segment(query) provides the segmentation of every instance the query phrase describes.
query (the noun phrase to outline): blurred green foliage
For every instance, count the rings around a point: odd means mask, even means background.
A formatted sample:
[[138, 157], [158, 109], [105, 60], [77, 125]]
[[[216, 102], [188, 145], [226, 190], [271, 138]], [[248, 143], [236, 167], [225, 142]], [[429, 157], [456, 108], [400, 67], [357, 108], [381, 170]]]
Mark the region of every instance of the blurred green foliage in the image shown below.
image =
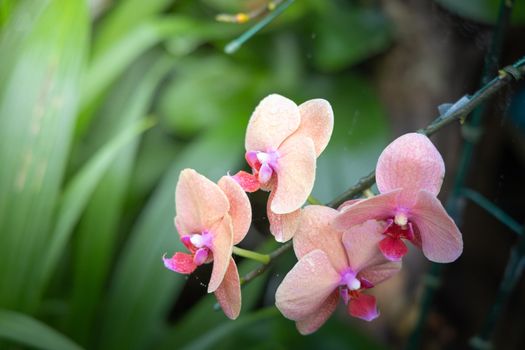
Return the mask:
[[[458, 15], [465, 18], [485, 23], [495, 24], [497, 19], [498, 14], [501, 1], [499, 0], [463, 0], [459, 1], [455, 0], [436, 0], [436, 2], [445, 7], [445, 8]], [[525, 23], [525, 3], [522, 1], [514, 1], [511, 21], [512, 23], [521, 25]]]
[[[377, 348], [376, 344], [336, 316], [316, 335], [301, 338], [291, 323], [269, 307], [273, 302], [266, 274], [243, 290], [243, 313], [237, 322], [228, 321], [221, 312], [213, 312], [214, 296], [180, 300], [186, 279], [163, 268], [161, 254], [182, 249], [174, 228], [174, 190], [179, 171], [189, 166], [215, 180], [229, 171], [234, 172], [244, 167], [244, 131], [249, 117], [257, 102], [271, 92], [284, 94], [299, 103], [312, 98], [325, 98], [333, 104], [336, 130], [328, 147], [319, 160], [315, 195], [327, 202], [372, 168], [381, 148], [387, 143], [388, 133], [383, 111], [372, 85], [357, 67], [387, 49], [391, 43], [390, 26], [379, 8], [367, 1], [296, 1], [285, 13], [231, 56], [224, 54], [223, 47], [250, 26], [214, 22], [216, 13], [243, 11], [246, 2], [234, 0], [155, 1], [123, 0], [108, 3], [99, 16], [90, 15], [84, 0], [25, 0], [0, 2], [0, 165], [0, 310], [0, 326], [1, 348], [15, 346], [12, 342], [45, 349], [112, 349], [225, 348], [240, 341], [247, 348]], [[192, 302], [182, 314], [172, 314], [173, 305]], [[275, 244], [271, 239], [261, 249], [268, 252]], [[244, 273], [255, 265], [248, 262], [240, 265]], [[152, 129], [144, 131], [151, 118], [157, 122]], [[289, 264], [295, 260], [290, 252]]]

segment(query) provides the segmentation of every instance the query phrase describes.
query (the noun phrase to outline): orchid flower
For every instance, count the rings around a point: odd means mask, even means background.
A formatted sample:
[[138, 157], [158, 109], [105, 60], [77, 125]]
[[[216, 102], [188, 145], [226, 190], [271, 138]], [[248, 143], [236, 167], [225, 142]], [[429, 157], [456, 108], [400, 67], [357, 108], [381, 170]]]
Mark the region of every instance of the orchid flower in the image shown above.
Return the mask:
[[308, 206], [302, 211], [301, 224], [293, 240], [294, 251], [299, 261], [283, 280], [276, 293], [276, 306], [286, 318], [296, 321], [297, 328], [301, 334], [309, 334], [320, 328], [334, 311], [340, 296], [346, 306], [350, 315], [368, 321], [372, 320], [379, 316], [375, 298], [363, 292], [391, 277], [401, 268], [401, 263], [388, 261], [377, 249], [377, 244], [382, 238], [384, 223], [371, 220], [342, 231], [335, 229], [331, 223], [339, 214], [337, 210], [322, 206]]
[[424, 134], [410, 133], [402, 136], [392, 142], [380, 155], [376, 169], [376, 180], [380, 195], [342, 206], [342, 212], [333, 223], [341, 229], [365, 222], [371, 219], [386, 221], [383, 239], [379, 242], [379, 248], [387, 259], [398, 262], [408, 251], [403, 239], [407, 240], [421, 248], [424, 254], [429, 260], [441, 263], [452, 262], [461, 255], [463, 246], [461, 233], [436, 196], [440, 191], [445, 171], [444, 162], [439, 152]]
[[233, 246], [241, 241], [247, 233], [251, 223], [251, 206], [244, 190], [230, 177], [226, 176], [221, 178], [217, 185], [192, 169], [185, 169], [181, 173], [176, 187], [175, 200], [177, 214], [174, 221], [182, 243], [190, 253], [177, 252], [170, 258], [163, 258], [165, 266], [169, 269], [182, 274], [190, 274], [200, 265], [213, 262], [213, 267], [208, 287], [208, 293], [214, 292], [216, 297], [224, 312], [229, 318], [234, 319], [239, 315], [241, 304], [240, 282], [236, 265], [231, 255]]
[[272, 94], [263, 99], [256, 108], [250, 119], [247, 129], [245, 141], [246, 152], [245, 157], [252, 170], [252, 175], [242, 171], [233, 176], [247, 192], [254, 192], [260, 188], [271, 192], [268, 202], [268, 216], [270, 223], [270, 230], [275, 237], [277, 241], [284, 242], [289, 240], [294, 234], [299, 222], [299, 210], [306, 201], [313, 188], [315, 177], [316, 159], [325, 148], [330, 138], [333, 128], [333, 113], [330, 105], [326, 100], [318, 99], [310, 100], [298, 106], [292, 101], [280, 95]]

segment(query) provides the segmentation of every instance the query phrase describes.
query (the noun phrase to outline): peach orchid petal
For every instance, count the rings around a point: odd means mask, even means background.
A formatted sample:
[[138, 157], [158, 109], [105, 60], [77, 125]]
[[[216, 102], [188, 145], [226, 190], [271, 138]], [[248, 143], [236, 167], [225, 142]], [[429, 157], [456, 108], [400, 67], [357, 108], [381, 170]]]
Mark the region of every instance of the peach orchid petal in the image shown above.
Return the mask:
[[276, 306], [286, 318], [293, 320], [300, 320], [304, 319], [320, 308], [325, 301], [336, 289], [341, 278], [339, 273], [335, 270], [325, 252], [318, 250], [314, 250], [299, 260], [298, 262], [286, 276], [276, 292]]
[[384, 223], [373, 220], [368, 220], [362, 224], [352, 226], [343, 233], [342, 240], [348, 257], [349, 265], [353, 271], [358, 272], [363, 270], [372, 265], [375, 265], [387, 262], [387, 261], [378, 249], [378, 243], [385, 237], [383, 234], [385, 227]]
[[408, 192], [402, 195], [415, 199], [416, 195], [419, 190], [426, 190], [435, 195], [439, 194], [445, 172], [445, 168], [443, 160], [439, 152], [427, 136], [416, 133], [410, 133], [401, 136], [388, 145], [383, 151], [378, 160], [376, 171], [376, 179], [378, 188], [381, 193], [388, 192], [395, 189], [402, 188]]
[[208, 293], [214, 292], [222, 282], [228, 268], [233, 248], [233, 232], [232, 221], [229, 215], [226, 214], [223, 219], [211, 228], [210, 232], [213, 237], [212, 244], [210, 248], [213, 254], [213, 266], [209, 284], [208, 285]]
[[228, 212], [230, 208], [228, 199], [221, 189], [215, 183], [191, 169], [185, 169], [180, 174], [175, 193], [175, 199], [177, 211], [176, 223], [178, 228], [185, 232], [179, 232], [180, 236], [184, 234], [199, 233], [208, 229], [223, 217]]
[[241, 309], [241, 295], [239, 274], [234, 260], [230, 256], [230, 261], [226, 273], [222, 282], [216, 290], [215, 295], [223, 311], [227, 317], [233, 320], [238, 317]]
[[463, 243], [461, 233], [451, 217], [447, 214], [440, 201], [430, 192], [423, 190], [418, 195], [416, 205], [412, 208], [410, 220], [415, 223], [420, 233], [423, 253], [429, 260], [440, 263], [446, 263], [454, 261], [461, 255], [463, 248]]
[[334, 221], [334, 226], [339, 229], [344, 230], [372, 219], [381, 220], [394, 215], [397, 207], [398, 200], [398, 196], [401, 191], [400, 189], [359, 201], [351, 205], [344, 207], [341, 213]]
[[333, 267], [340, 273], [348, 267], [348, 259], [342, 241], [342, 232], [335, 229], [331, 224], [338, 214], [336, 210], [328, 207], [315, 205], [311, 205], [303, 208], [299, 228], [294, 237], [293, 246], [297, 258], [300, 259], [312, 251], [318, 249], [327, 253]]
[[248, 232], [251, 224], [252, 214], [250, 202], [246, 194], [240, 185], [230, 176], [224, 176], [219, 180], [218, 185], [222, 190], [229, 200], [230, 206], [229, 214], [232, 220], [233, 232], [233, 244], [235, 245], [242, 241]]
[[357, 203], [358, 202], [364, 200], [363, 198], [359, 198], [355, 199], [352, 199], [344, 202], [336, 209], [341, 212], [348, 208], [350, 206]]
[[273, 94], [264, 98], [255, 109], [248, 123], [245, 141], [245, 147], [247, 151], [264, 151], [277, 150], [281, 143], [299, 127], [300, 117], [299, 109], [295, 103], [289, 99], [277, 94]]
[[271, 204], [271, 210], [277, 214], [284, 214], [289, 213], [298, 209], [304, 204], [312, 190], [315, 178], [316, 159], [313, 141], [306, 137], [291, 137], [284, 142], [279, 149], [280, 157], [278, 162], [277, 175], [277, 182], [275, 186], [275, 196]]
[[301, 121], [299, 127], [293, 136], [301, 135], [311, 138], [314, 143], [317, 158], [326, 147], [332, 134], [334, 121], [332, 109], [328, 101], [321, 99], [314, 99], [305, 102], [299, 106]]
[[374, 286], [388, 279], [394, 275], [399, 272], [402, 266], [401, 262], [397, 262], [389, 261], [383, 258], [383, 262], [375, 265], [370, 265], [363, 270], [359, 273], [359, 277], [364, 279], [369, 282]]
[[267, 216], [270, 224], [270, 231], [274, 236], [276, 241], [282, 243], [289, 241], [296, 233], [300, 223], [301, 214], [301, 210], [299, 209], [287, 214], [275, 214], [269, 209], [271, 201], [269, 199], [268, 204]]
[[306, 335], [311, 334], [317, 330], [323, 325], [336, 309], [339, 299], [338, 291], [334, 291], [321, 305], [319, 309], [315, 310], [314, 312], [303, 319], [296, 321], [296, 326], [301, 335]]

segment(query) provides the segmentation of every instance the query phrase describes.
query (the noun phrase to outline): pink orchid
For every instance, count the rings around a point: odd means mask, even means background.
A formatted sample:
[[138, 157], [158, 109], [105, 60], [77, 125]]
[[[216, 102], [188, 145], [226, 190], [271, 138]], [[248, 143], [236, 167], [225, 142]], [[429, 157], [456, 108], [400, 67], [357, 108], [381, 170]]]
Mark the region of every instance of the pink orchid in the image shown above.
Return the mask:
[[175, 193], [175, 198], [177, 215], [174, 220], [182, 243], [188, 249], [189, 253], [176, 252], [170, 259], [163, 257], [165, 266], [169, 269], [182, 274], [190, 274], [199, 266], [205, 263], [214, 262], [208, 289], [209, 293], [214, 292], [216, 297], [224, 312], [229, 318], [234, 319], [239, 315], [241, 304], [241, 298], [239, 277], [236, 265], [231, 255], [233, 246], [241, 241], [247, 233], [251, 223], [251, 207], [245, 192], [231, 177], [226, 176], [221, 178], [217, 185], [192, 169], [185, 169], [180, 174]]
[[342, 206], [342, 212], [335, 221], [335, 225], [340, 228], [346, 228], [373, 219], [386, 221], [387, 225], [379, 247], [384, 256], [393, 261], [399, 261], [408, 251], [403, 239], [410, 241], [417, 246], [422, 248], [424, 255], [431, 261], [443, 263], [455, 261], [462, 253], [463, 245], [461, 233], [436, 196], [440, 191], [445, 171], [443, 159], [437, 149], [424, 134], [410, 133], [402, 136], [392, 142], [380, 155], [376, 169], [376, 180], [380, 195]]
[[284, 242], [292, 238], [299, 223], [299, 209], [306, 201], [313, 188], [315, 177], [316, 159], [325, 148], [330, 138], [333, 128], [333, 113], [330, 105], [326, 100], [318, 99], [310, 100], [298, 106], [292, 101], [280, 95], [272, 94], [263, 99], [256, 108], [250, 119], [247, 129], [245, 143], [246, 153], [245, 157], [252, 170], [252, 175], [242, 171], [233, 176], [247, 192], [254, 192], [260, 188], [271, 191], [268, 203], [268, 216], [270, 223], [270, 230], [275, 237], [277, 241]]
[[309, 334], [317, 330], [335, 310], [340, 296], [347, 308], [350, 315], [368, 321], [372, 320], [379, 316], [374, 296], [362, 293], [394, 275], [401, 267], [400, 262], [391, 262], [384, 258], [377, 248], [378, 242], [382, 239], [383, 223], [372, 220], [350, 228], [343, 232], [336, 229], [331, 224], [340, 212], [324, 206], [308, 206], [303, 211], [300, 226], [293, 240], [294, 251], [299, 261], [283, 280], [276, 293], [276, 305], [284, 316], [295, 321], [300, 334]]

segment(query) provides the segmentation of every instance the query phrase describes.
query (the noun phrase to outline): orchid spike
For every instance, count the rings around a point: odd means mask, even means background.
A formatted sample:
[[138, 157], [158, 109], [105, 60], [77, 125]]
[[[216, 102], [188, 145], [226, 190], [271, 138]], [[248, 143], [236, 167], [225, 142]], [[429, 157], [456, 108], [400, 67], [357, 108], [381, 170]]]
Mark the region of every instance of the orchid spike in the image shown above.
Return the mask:
[[176, 252], [171, 258], [163, 257], [165, 266], [169, 269], [182, 274], [190, 274], [200, 265], [213, 262], [213, 267], [208, 289], [209, 293], [214, 292], [217, 299], [227, 317], [234, 319], [239, 315], [241, 304], [241, 298], [239, 276], [232, 254], [233, 245], [239, 243], [246, 235], [251, 223], [251, 206], [244, 190], [230, 176], [223, 176], [217, 185], [192, 169], [185, 169], [180, 174], [175, 193], [175, 200], [177, 215], [174, 220], [181, 241], [189, 253]]
[[376, 169], [376, 179], [380, 194], [374, 197], [358, 201], [349, 205], [343, 205], [341, 214], [337, 217], [334, 224], [341, 229], [365, 222], [370, 219], [381, 220], [387, 223], [379, 247], [384, 256], [393, 261], [400, 261], [408, 250], [403, 240], [408, 240], [418, 247], [422, 248], [423, 253], [429, 260], [440, 263], [452, 262], [462, 254], [463, 245], [461, 233], [436, 196], [440, 191], [445, 171], [443, 159], [437, 149], [424, 134], [410, 133], [402, 136], [392, 142], [380, 155]]
[[245, 138], [246, 160], [252, 169], [252, 175], [242, 171], [233, 176], [246, 192], [253, 192], [259, 189], [267, 190], [272, 192], [268, 203], [268, 216], [270, 223], [270, 228], [277, 241], [284, 242], [292, 238], [299, 223], [299, 210], [306, 201], [313, 188], [315, 177], [316, 159], [325, 148], [330, 138], [333, 128], [333, 113], [330, 105], [326, 100], [318, 99], [310, 100], [298, 106], [292, 101], [280, 95], [272, 94], [263, 99], [256, 108], [249, 121]]
[[387, 261], [377, 249], [378, 242], [382, 239], [383, 223], [371, 220], [343, 231], [335, 229], [331, 223], [338, 214], [337, 210], [322, 206], [307, 206], [303, 211], [300, 225], [293, 241], [294, 250], [299, 261], [283, 280], [276, 293], [276, 306], [285, 317], [295, 321], [300, 334], [311, 334], [323, 325], [335, 309], [340, 297], [346, 306], [350, 315], [368, 321], [378, 318], [379, 314], [374, 297], [363, 292], [389, 278], [400, 270], [402, 263]]

